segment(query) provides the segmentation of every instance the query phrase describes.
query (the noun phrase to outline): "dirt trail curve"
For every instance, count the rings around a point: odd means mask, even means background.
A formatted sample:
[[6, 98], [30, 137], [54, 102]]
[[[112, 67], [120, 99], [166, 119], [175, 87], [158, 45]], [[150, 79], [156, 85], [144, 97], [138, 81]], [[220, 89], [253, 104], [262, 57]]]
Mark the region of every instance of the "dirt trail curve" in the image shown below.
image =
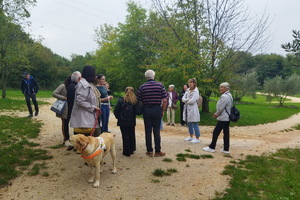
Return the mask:
[[[62, 143], [61, 122], [50, 109], [49, 105], [41, 107], [40, 115], [36, 118], [44, 123], [40, 136], [36, 141], [41, 144], [41, 148], [46, 148], [54, 158], [47, 161], [49, 177], [37, 176], [31, 177], [25, 174], [12, 181], [12, 185], [0, 189], [0, 199], [9, 200], [48, 200], [52, 199], [59, 200], [63, 199], [90, 200], [97, 199], [114, 200], [118, 199], [129, 200], [136, 199], [140, 200], [177, 199], [183, 200], [196, 199], [209, 199], [214, 197], [216, 191], [221, 193], [228, 185], [229, 177], [220, 175], [226, 165], [233, 159], [243, 158], [248, 154], [259, 155], [265, 152], [272, 152], [279, 148], [300, 146], [300, 131], [280, 132], [299, 123], [300, 114], [294, 115], [288, 119], [264, 125], [231, 128], [231, 158], [225, 157], [217, 150], [221, 148], [222, 141], [220, 136], [213, 159], [189, 159], [185, 162], [177, 162], [175, 154], [184, 153], [186, 148], [197, 154], [206, 154], [201, 149], [209, 144], [213, 127], [201, 127], [201, 143], [192, 144], [183, 140], [187, 135], [187, 128], [178, 125], [174, 127], [166, 126], [162, 134], [162, 150], [167, 153], [166, 157], [174, 161], [170, 163], [163, 162], [161, 158], [155, 158], [146, 157], [143, 121], [137, 120], [136, 134], [137, 142], [137, 151], [129, 158], [122, 155], [122, 142], [119, 127], [117, 127], [115, 118], [111, 115], [109, 127], [115, 136], [117, 147], [117, 161], [118, 174], [111, 174], [111, 159], [109, 155], [106, 159], [106, 163], [99, 188], [93, 188], [87, 181], [89, 174], [89, 168], [85, 166], [82, 158], [73, 151], [69, 152], [64, 149], [51, 149], [47, 147]], [[166, 169], [175, 168], [179, 172], [167, 177], [154, 177], [151, 173], [158, 168]], [[25, 117], [27, 113], [19, 113], [20, 116]], [[161, 181], [154, 184], [153, 179]]]

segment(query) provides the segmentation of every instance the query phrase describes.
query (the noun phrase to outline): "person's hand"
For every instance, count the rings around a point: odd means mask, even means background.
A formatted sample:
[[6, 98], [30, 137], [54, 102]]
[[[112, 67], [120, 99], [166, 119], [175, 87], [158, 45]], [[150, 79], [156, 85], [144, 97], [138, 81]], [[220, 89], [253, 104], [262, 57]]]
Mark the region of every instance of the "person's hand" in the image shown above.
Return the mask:
[[164, 115], [164, 111], [162, 111], [162, 118]]
[[108, 96], [108, 100], [109, 100], [113, 99], [113, 96]]
[[213, 116], [215, 118], [217, 118], [219, 115], [215, 113]]

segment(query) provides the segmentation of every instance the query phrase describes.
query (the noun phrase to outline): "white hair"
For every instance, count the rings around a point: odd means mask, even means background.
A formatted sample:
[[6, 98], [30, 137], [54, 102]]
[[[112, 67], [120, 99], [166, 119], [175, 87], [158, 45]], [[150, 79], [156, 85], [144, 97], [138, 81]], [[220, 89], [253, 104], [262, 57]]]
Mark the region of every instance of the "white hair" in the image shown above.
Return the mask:
[[72, 73], [71, 77], [71, 81], [78, 82], [80, 77], [81, 77], [81, 73], [78, 71], [76, 71]]
[[220, 86], [221, 86], [228, 89], [230, 88], [230, 86], [228, 82], [223, 82], [225, 83], [221, 83]]
[[168, 86], [170, 87], [168, 88], [173, 88], [174, 90], [175, 86], [172, 84]]
[[145, 73], [145, 77], [147, 80], [152, 79], [154, 79], [155, 75], [155, 72], [152, 70], [147, 70]]

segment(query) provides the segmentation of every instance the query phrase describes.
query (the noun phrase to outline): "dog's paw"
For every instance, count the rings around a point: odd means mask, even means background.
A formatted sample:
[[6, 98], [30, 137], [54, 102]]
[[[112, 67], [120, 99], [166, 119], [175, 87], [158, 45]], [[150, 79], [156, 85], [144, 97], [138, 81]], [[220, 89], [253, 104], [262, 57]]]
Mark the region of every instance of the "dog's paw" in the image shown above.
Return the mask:
[[94, 182], [94, 178], [92, 176], [88, 181], [88, 183], [93, 183]]
[[99, 187], [100, 183], [101, 182], [97, 181], [92, 185], [96, 188]]

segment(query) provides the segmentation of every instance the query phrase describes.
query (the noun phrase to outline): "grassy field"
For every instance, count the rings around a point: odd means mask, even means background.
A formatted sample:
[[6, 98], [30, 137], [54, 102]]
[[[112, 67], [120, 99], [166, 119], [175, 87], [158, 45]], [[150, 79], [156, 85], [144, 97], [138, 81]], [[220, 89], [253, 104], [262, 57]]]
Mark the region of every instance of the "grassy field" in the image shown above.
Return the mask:
[[300, 191], [300, 175], [299, 171], [300, 153], [300, 149], [282, 149], [277, 152], [269, 155], [255, 156], [249, 156], [244, 160], [237, 161], [232, 161], [230, 165], [226, 166], [223, 175], [230, 175], [232, 178], [230, 182], [230, 188], [227, 189], [225, 194], [216, 194], [218, 197], [214, 200], [234, 200], [241, 199], [245, 200], [262, 199], [279, 199], [286, 200], [299, 199]]

